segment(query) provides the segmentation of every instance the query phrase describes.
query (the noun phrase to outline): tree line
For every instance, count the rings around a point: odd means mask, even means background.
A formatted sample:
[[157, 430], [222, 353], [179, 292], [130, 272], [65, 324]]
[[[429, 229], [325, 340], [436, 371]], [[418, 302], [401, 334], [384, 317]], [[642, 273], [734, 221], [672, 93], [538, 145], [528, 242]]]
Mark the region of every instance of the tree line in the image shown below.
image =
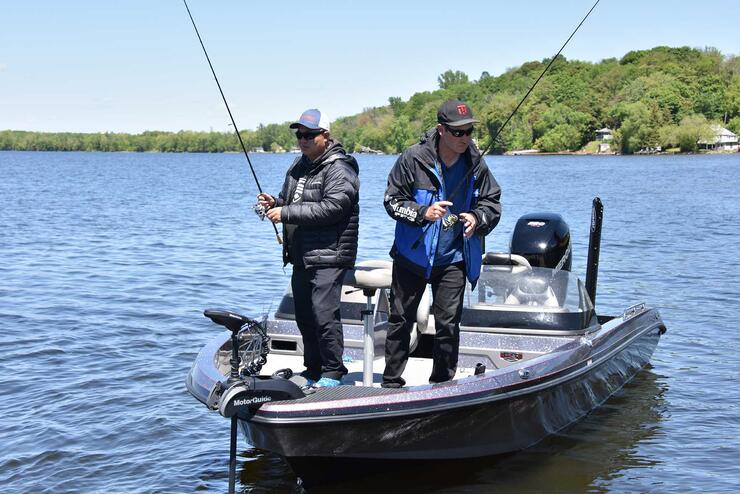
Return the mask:
[[[155, 152], [201, 152], [208, 153], [241, 152], [241, 145], [233, 132], [213, 132], [181, 131], [177, 132], [147, 131], [140, 134], [114, 133], [50, 133], [7, 130], [0, 132], [0, 150], [52, 151]], [[278, 152], [290, 149], [296, 145], [295, 133], [285, 124], [260, 125], [256, 131], [245, 130], [239, 132], [247, 149], [251, 151], [260, 150]]]
[[550, 60], [526, 63], [497, 77], [484, 72], [477, 81], [471, 81], [464, 72], [450, 70], [438, 77], [439, 90], [416, 93], [407, 101], [391, 97], [387, 106], [369, 109], [357, 115], [339, 119], [335, 125], [337, 135], [349, 149], [365, 146], [387, 152], [399, 152], [417, 139], [421, 132], [435, 124], [436, 108], [447, 98], [461, 99], [469, 103], [480, 122], [475, 134], [480, 147], [499, 153], [520, 149], [535, 149], [550, 152], [582, 150], [595, 140], [595, 130], [606, 127], [613, 130], [613, 147], [624, 155], [656, 147], [695, 151], [698, 140], [712, 137], [711, 123], [717, 123], [740, 134], [740, 56], [724, 56], [715, 48], [661, 47], [648, 50], [631, 51], [620, 59], [613, 58], [594, 63], [567, 60], [560, 56], [494, 143], [490, 141]]
[[[520, 149], [536, 149], [547, 152], [574, 151], [592, 146], [596, 130], [606, 126], [614, 131], [612, 145], [619, 153], [630, 154], [644, 149], [673, 148], [683, 151], [696, 151], [698, 140], [712, 137], [711, 123], [720, 124], [736, 133], [740, 133], [740, 56], [724, 56], [717, 48], [659, 47], [646, 50], [631, 51], [620, 59], [612, 58], [593, 63], [559, 57], [494, 143], [491, 139], [551, 59], [528, 62], [495, 77], [485, 72], [475, 81], [461, 71], [449, 70], [438, 76], [438, 90], [415, 93], [406, 101], [398, 97], [389, 98], [388, 105], [367, 109], [356, 115], [340, 118], [332, 124], [332, 133], [349, 150], [355, 152], [369, 149], [395, 154], [416, 141], [425, 130], [436, 125], [436, 108], [446, 99], [455, 98], [467, 101], [481, 122], [473, 133], [480, 147], [498, 153]], [[239, 152], [241, 148], [233, 133], [180, 131], [175, 133], [150, 131], [139, 134], [99, 133], [95, 134], [8, 131], [0, 131], [0, 149], [31, 150], [199, 152]], [[286, 123], [261, 125], [257, 129], [239, 131], [248, 150], [281, 151], [296, 148], [295, 136]]]

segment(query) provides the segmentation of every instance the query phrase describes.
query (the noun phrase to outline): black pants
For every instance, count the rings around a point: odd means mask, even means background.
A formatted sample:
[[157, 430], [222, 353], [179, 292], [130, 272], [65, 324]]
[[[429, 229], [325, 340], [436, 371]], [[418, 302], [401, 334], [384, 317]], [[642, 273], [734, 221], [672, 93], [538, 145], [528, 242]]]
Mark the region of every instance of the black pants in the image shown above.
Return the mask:
[[340, 311], [341, 288], [346, 269], [332, 267], [307, 269], [294, 266], [291, 283], [295, 306], [296, 321], [302, 336], [304, 351], [305, 376], [314, 380], [324, 377], [339, 379], [346, 374], [347, 370], [342, 361], [344, 345]]
[[461, 317], [465, 283], [465, 271], [464, 262], [433, 268], [430, 280], [417, 275], [394, 262], [393, 269], [390, 302], [391, 303], [385, 353], [386, 363], [383, 378], [385, 384], [406, 384], [401, 376], [405, 368], [409, 356], [410, 334], [416, 319], [416, 312], [427, 283], [432, 284], [433, 304], [432, 308], [435, 320], [435, 336], [433, 350], [433, 368], [429, 381], [433, 383], [448, 381], [454, 377], [457, 365], [459, 349], [459, 324]]

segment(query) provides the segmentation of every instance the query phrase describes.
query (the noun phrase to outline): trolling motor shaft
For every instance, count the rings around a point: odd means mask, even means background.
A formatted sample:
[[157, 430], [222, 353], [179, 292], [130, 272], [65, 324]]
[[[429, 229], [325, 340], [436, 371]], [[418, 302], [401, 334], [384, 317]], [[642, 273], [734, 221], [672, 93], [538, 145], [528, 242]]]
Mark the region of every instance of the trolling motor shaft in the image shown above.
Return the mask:
[[[269, 339], [262, 325], [253, 319], [231, 311], [209, 309], [204, 311], [204, 315], [230, 331], [232, 350], [230, 362], [230, 375], [225, 383], [218, 381], [211, 390], [207, 402], [208, 408], [217, 409], [222, 416], [230, 419], [229, 494], [235, 493], [236, 469], [237, 424], [239, 418], [246, 420], [252, 417], [256, 410], [264, 403], [273, 401], [300, 398], [304, 396], [300, 388], [294, 383], [288, 380], [289, 375], [285, 373], [272, 376], [260, 376], [256, 375], [266, 361], [266, 357], [269, 351]], [[251, 352], [250, 362], [245, 367], [246, 376], [241, 375], [240, 366], [240, 339], [247, 340], [243, 346], [247, 346], [245, 353]], [[255, 345], [251, 345], [254, 339]]]

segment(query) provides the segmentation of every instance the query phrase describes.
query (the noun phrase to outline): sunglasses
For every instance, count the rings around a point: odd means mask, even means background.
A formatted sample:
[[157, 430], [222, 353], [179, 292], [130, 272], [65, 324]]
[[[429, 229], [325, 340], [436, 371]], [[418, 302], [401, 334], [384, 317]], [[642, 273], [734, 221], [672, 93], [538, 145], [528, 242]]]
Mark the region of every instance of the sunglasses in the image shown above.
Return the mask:
[[323, 131], [319, 130], [314, 130], [316, 131], [312, 131], [306, 132], [304, 133], [300, 131], [296, 131], [295, 134], [297, 139], [299, 140], [304, 139], [311, 140], [315, 138], [317, 136], [323, 133]]
[[472, 134], [474, 130], [474, 127], [471, 127], [466, 130], [456, 129], [449, 127], [451, 126], [445, 125], [444, 127], [455, 137], [459, 138], [460, 137], [473, 135]]

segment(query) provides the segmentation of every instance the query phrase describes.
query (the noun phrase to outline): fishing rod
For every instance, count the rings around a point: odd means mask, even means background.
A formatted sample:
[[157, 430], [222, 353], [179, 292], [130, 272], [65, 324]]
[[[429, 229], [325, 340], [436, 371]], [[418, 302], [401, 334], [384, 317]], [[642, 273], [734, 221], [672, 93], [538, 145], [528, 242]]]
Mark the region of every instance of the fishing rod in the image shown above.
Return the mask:
[[[223, 91], [202, 39], [186, 0], [182, 0], [186, 9], [199, 41], [202, 48], [211, 71], [215, 80], [231, 121], [235, 133], [238, 139], [247, 161], [260, 195], [263, 191], [242, 138]], [[258, 204], [253, 207], [255, 212], [263, 221], [265, 216], [265, 210]], [[282, 244], [282, 239], [275, 224], [271, 222], [276, 235], [276, 238], [279, 244]]]
[[[496, 140], [504, 128], [514, 116], [542, 78], [547, 72], [564, 49], [601, 0], [595, 2], [558, 51], [551, 59], [548, 64], [501, 126], [495, 132], [486, 148], [481, 152], [481, 156], [485, 155]], [[462, 185], [467, 181], [473, 170], [471, 166], [446, 200], [451, 201], [457, 195]], [[451, 213], [443, 220], [443, 228], [447, 230], [453, 227], [458, 221], [458, 216]], [[412, 249], [417, 248], [422, 238], [424, 237], [432, 223], [429, 223], [422, 231], [419, 237], [412, 245]]]

